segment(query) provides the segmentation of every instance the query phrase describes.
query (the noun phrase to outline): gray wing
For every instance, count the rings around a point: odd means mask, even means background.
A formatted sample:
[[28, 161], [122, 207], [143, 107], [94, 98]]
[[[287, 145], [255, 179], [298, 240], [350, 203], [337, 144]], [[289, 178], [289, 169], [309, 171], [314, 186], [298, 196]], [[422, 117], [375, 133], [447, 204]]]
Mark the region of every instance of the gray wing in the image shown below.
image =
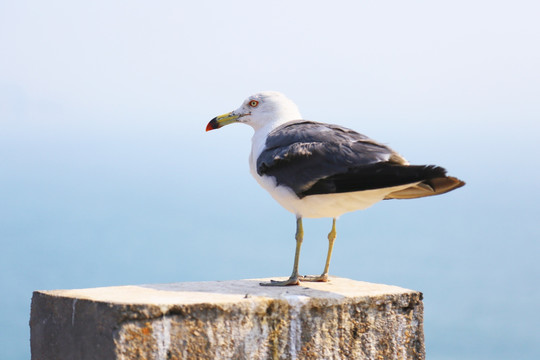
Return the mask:
[[[266, 175], [275, 177], [277, 184], [288, 186], [300, 197], [318, 193], [326, 193], [352, 191], [357, 191], [366, 187], [365, 180], [362, 184], [355, 180], [360, 173], [373, 184], [368, 186], [381, 187], [381, 182], [368, 174], [379, 171], [378, 164], [393, 165], [407, 165], [406, 160], [387, 146], [380, 144], [357, 132], [340, 126], [308, 121], [294, 121], [282, 125], [274, 130], [268, 135], [265, 148], [257, 160], [257, 171], [259, 175]], [[340, 179], [337, 184], [331, 179]]]

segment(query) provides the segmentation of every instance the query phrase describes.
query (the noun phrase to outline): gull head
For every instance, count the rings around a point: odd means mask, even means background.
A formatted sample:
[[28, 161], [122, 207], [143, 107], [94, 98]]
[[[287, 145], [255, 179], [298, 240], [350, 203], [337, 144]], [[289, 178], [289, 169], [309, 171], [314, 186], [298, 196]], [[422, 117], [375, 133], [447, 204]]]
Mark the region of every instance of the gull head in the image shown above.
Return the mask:
[[282, 93], [273, 91], [263, 91], [250, 96], [246, 99], [238, 109], [216, 117], [211, 120], [206, 127], [206, 131], [217, 129], [232, 123], [243, 123], [251, 126], [256, 130], [269, 126], [272, 128], [292, 120], [298, 120], [302, 119], [301, 115], [296, 105]]

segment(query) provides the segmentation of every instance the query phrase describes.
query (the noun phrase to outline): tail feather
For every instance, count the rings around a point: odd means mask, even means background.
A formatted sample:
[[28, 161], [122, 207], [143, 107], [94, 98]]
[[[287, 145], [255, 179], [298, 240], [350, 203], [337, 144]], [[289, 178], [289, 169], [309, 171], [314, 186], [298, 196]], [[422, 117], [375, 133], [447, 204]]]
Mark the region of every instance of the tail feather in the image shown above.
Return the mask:
[[418, 198], [442, 194], [456, 189], [465, 185], [466, 183], [454, 177], [448, 176], [443, 177], [438, 177], [427, 180], [411, 187], [388, 194], [384, 199], [409, 199]]

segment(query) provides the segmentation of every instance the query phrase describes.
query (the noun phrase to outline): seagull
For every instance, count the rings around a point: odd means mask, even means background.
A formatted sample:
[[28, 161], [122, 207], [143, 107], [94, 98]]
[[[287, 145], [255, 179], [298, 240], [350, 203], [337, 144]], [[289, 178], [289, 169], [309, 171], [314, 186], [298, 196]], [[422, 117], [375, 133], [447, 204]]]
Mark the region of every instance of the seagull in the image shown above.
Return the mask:
[[[287, 280], [261, 283], [262, 286], [276, 286], [299, 285], [300, 281], [311, 281], [324, 282], [328, 281], [329, 266], [336, 234], [336, 220], [345, 213], [365, 209], [382, 200], [391, 199], [410, 199], [442, 194], [466, 185], [463, 181], [447, 175], [444, 168], [433, 165], [410, 165], [407, 160], [390, 148], [355, 131], [341, 126], [307, 120], [303, 119], [295, 103], [280, 92], [264, 91], [248, 97], [238, 109], [214, 118], [207, 124], [206, 131], [214, 130], [233, 123], [247, 124], [254, 129], [249, 163], [252, 176], [281, 205], [296, 216], [296, 247], [292, 274]], [[332, 218], [332, 228], [328, 236], [329, 242], [325, 266], [321, 275], [300, 276], [298, 270], [301, 246], [303, 239], [302, 218]]]

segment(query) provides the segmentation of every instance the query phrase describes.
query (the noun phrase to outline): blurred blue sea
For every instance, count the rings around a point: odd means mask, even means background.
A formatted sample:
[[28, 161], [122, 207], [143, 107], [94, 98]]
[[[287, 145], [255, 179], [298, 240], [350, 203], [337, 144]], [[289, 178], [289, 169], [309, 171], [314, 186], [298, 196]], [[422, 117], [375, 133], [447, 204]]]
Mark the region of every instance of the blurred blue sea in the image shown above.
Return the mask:
[[[58, 0], [46, 5], [33, 1], [0, 4], [0, 45], [6, 55], [0, 59], [0, 275], [1, 359], [27, 359], [30, 355], [28, 323], [32, 290], [285, 276], [289, 275], [293, 261], [295, 221], [249, 175], [247, 160], [252, 130], [240, 124], [205, 134], [204, 127], [211, 118], [236, 108], [249, 94], [261, 90], [280, 90], [296, 101], [306, 119], [343, 124], [391, 146], [414, 164], [438, 164], [468, 183], [463, 189], [438, 197], [406, 201], [384, 201], [363, 212], [345, 214], [338, 222], [338, 235], [331, 266], [332, 275], [411, 288], [424, 292], [426, 346], [429, 359], [536, 359], [540, 349], [539, 233], [540, 193], [539, 146], [540, 51], [530, 45], [540, 38], [534, 3], [454, 2], [452, 6], [422, 2], [367, 5], [347, 2], [354, 12], [321, 2], [257, 4], [243, 1], [192, 4], [163, 1], [154, 4], [113, 2], [78, 5]], [[301, 273], [320, 273], [323, 265], [331, 219], [307, 220], [300, 264]], [[221, 22], [230, 16], [243, 22]]]

